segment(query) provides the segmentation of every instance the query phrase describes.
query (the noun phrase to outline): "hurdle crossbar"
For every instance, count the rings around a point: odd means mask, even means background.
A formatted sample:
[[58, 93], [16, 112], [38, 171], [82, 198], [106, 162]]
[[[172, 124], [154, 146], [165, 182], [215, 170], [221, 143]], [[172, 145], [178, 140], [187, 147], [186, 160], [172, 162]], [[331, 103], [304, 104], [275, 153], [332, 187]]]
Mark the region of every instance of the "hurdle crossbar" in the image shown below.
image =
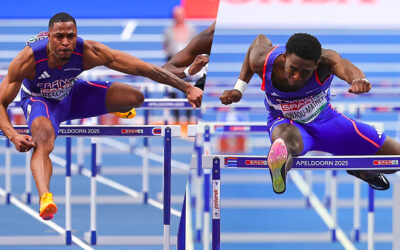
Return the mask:
[[[221, 190], [220, 173], [220, 169], [268, 169], [267, 158], [263, 156], [239, 155], [202, 155], [203, 168], [208, 169], [212, 169], [213, 197], [212, 201], [213, 211], [213, 234], [212, 243], [213, 249], [220, 249], [220, 217], [221, 209], [220, 194]], [[399, 162], [400, 156], [396, 155], [390, 155], [388, 156], [311, 156], [295, 157], [293, 161], [293, 169], [299, 169], [303, 170], [308, 169], [314, 170], [316, 169], [325, 170], [330, 169], [334, 170], [341, 169], [353, 169], [362, 170], [375, 168], [380, 170], [393, 169], [400, 169]], [[339, 239], [346, 248], [355, 249], [344, 234], [336, 224], [334, 217], [330, 218], [325, 210], [324, 216], [322, 216], [331, 230], [333, 239]], [[374, 218], [373, 191], [370, 187], [369, 201], [368, 228], [367, 240], [368, 242], [368, 249], [373, 249], [374, 237]], [[310, 195], [310, 203], [320, 206], [320, 211], [324, 210], [322, 204], [318, 203], [314, 195]], [[391, 234], [384, 235], [385, 240], [393, 239]], [[302, 193], [306, 194], [311, 191], [303, 188]], [[293, 179], [296, 172], [290, 172]], [[299, 178], [298, 174], [295, 178]]]
[[[110, 136], [120, 136], [127, 137], [132, 136], [139, 137], [160, 136], [164, 136], [166, 127], [171, 127], [171, 137], [179, 137], [181, 134], [180, 125], [143, 125], [139, 126], [135, 125], [98, 125], [94, 126], [78, 125], [61, 125], [58, 132], [58, 137], [87, 137]], [[29, 129], [27, 125], [13, 125], [14, 128], [19, 134], [30, 135]], [[0, 136], [4, 136], [4, 132], [0, 130]]]
[[[187, 99], [183, 98], [171, 99], [166, 99], [148, 98], [150, 99], [145, 99], [143, 103], [139, 109], [142, 110], [146, 110], [167, 109], [176, 109], [185, 110], [185, 109], [189, 110], [193, 109], [193, 106], [189, 103]], [[7, 107], [10, 108], [16, 108], [20, 107], [21, 103], [20, 101], [14, 101]]]
[[[154, 126], [150, 125], [138, 126], [105, 126], [99, 125], [95, 126], [69, 125], [60, 126], [58, 135], [68, 137], [87, 136], [87, 137], [110, 136], [131, 136], [144, 137], [159, 136], [164, 137], [164, 202], [163, 208], [164, 212], [164, 249], [169, 249], [170, 241], [170, 217], [171, 213], [170, 202], [171, 195], [170, 191], [171, 177], [171, 138], [174, 137], [180, 136], [181, 133], [180, 126], [176, 125], [166, 126], [168, 125], [160, 125]], [[66, 181], [66, 200], [68, 201], [66, 205], [66, 227], [65, 231], [66, 237], [66, 244], [70, 244], [71, 240], [70, 219], [70, 185], [68, 180], [71, 171], [70, 152], [69, 147], [67, 142]], [[91, 222], [90, 241], [91, 244], [96, 244], [97, 238], [95, 218], [95, 198], [92, 196], [91, 209], [92, 212], [91, 217]], [[94, 158], [92, 153], [91, 193], [95, 194], [96, 190], [95, 183], [96, 174], [95, 151], [95, 147], [93, 147], [94, 138], [92, 138], [92, 150], [94, 150]], [[14, 128], [19, 134], [30, 134], [30, 132], [27, 125], [15, 125]], [[4, 195], [9, 200], [11, 196], [11, 191], [7, 191]], [[10, 171], [7, 172], [5, 176], [10, 176]], [[4, 136], [4, 134], [0, 129], [0, 135]]]
[[[303, 170], [340, 170], [338, 169], [347, 170], [349, 169], [354, 170], [368, 170], [372, 169], [387, 170], [400, 169], [400, 156], [396, 155], [374, 155], [372, 156], [304, 156], [294, 157], [293, 160], [292, 169]], [[231, 155], [227, 156], [223, 155], [203, 155], [202, 158], [203, 164], [203, 168], [212, 169], [213, 165], [213, 159], [217, 158], [220, 159], [220, 168], [240, 168], [263, 169], [268, 168], [267, 157], [263, 156], [241, 155]]]

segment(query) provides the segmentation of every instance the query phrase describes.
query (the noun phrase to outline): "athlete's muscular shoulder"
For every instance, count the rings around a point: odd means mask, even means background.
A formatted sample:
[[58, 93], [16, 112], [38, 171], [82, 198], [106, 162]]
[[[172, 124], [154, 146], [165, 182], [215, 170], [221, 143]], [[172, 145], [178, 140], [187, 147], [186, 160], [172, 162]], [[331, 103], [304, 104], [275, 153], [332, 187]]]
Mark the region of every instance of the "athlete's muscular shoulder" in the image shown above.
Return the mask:
[[9, 82], [22, 82], [23, 79], [26, 78], [30, 80], [34, 80], [35, 76], [35, 69], [36, 67], [34, 55], [32, 48], [28, 46], [27, 46], [22, 50], [17, 54], [17, 55], [12, 61], [9, 66], [8, 72], [8, 76]]
[[327, 49], [322, 49], [322, 53], [320, 58], [319, 61], [319, 66], [324, 66], [329, 68], [330, 69], [340, 62], [341, 61], [341, 57], [339, 53], [333, 50]]
[[93, 68], [97, 66], [105, 65], [112, 61], [114, 59], [114, 55], [112, 49], [101, 43], [95, 41], [89, 40], [84, 40], [83, 57], [83, 64], [84, 70], [87, 70]]
[[259, 74], [257, 75], [262, 75], [265, 60], [268, 53], [273, 49], [272, 42], [265, 35], [259, 34], [261, 35], [258, 35], [249, 48], [250, 61], [250, 65], [253, 72]]

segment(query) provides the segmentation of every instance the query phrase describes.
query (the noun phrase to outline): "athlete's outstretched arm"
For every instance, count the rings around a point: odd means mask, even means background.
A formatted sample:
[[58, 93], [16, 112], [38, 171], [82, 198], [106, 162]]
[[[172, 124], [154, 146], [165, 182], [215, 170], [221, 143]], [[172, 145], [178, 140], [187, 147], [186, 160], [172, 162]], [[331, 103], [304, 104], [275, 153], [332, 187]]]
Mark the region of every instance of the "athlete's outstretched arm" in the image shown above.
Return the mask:
[[142, 76], [149, 78], [157, 82], [171, 86], [180, 90], [185, 93], [190, 103], [195, 107], [200, 107], [202, 98], [202, 90], [198, 89], [169, 72], [157, 66], [145, 62], [122, 51], [111, 49], [103, 44], [93, 41], [85, 40], [84, 45], [83, 61], [85, 70], [98, 66], [103, 65], [107, 67], [126, 74]]
[[[251, 79], [256, 72], [262, 80], [263, 74], [263, 69], [265, 57], [272, 48], [272, 44], [270, 40], [266, 36], [262, 35], [258, 35], [252, 43], [249, 48], [244, 59], [240, 73], [238, 82], [241, 82], [241, 84], [247, 84]], [[239, 102], [242, 97], [242, 93], [237, 89], [225, 90], [220, 99], [222, 103], [227, 105], [235, 102]]]
[[30, 47], [25, 47], [14, 59], [10, 64], [8, 69], [8, 73], [5, 77], [0, 85], [0, 128], [8, 139], [14, 144], [16, 149], [21, 152], [25, 152], [35, 146], [31, 137], [27, 135], [18, 134], [11, 124], [7, 112], [7, 108], [10, 103], [14, 100], [18, 93], [20, 89], [23, 78], [30, 78], [34, 77], [35, 67], [34, 58], [32, 50]]
[[341, 57], [340, 54], [335, 51], [331, 50], [323, 49], [320, 61], [321, 64], [325, 64], [329, 66], [332, 73], [341, 79], [345, 81], [351, 85], [348, 91], [351, 93], [358, 94], [369, 92], [371, 88], [371, 84], [365, 77], [364, 73], [358, 68], [348, 60]]
[[174, 74], [180, 78], [186, 78], [184, 71], [187, 67], [191, 65], [188, 71], [190, 75], [194, 75], [204, 66], [208, 63], [208, 57], [201, 54], [210, 54], [213, 38], [215, 27], [215, 21], [214, 23], [194, 37], [184, 49], [183, 49], [174, 56], [165, 64], [161, 67], [167, 70]]

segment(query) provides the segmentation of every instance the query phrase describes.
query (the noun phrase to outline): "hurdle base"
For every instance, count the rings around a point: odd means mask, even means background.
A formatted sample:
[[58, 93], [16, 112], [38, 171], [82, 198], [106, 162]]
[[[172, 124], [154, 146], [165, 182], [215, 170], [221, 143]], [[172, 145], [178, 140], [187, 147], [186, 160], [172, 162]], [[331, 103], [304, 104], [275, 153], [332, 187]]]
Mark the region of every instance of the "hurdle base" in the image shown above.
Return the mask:
[[351, 232], [351, 237], [354, 242], [360, 242], [360, 236], [361, 234], [360, 229], [353, 229]]
[[244, 232], [237, 232], [233, 233], [221, 233], [221, 242], [230, 243], [242, 243], [246, 242], [259, 243], [269, 243], [273, 242], [277, 243], [284, 242], [305, 242], [310, 243], [315, 242], [313, 243], [324, 242], [331, 242], [331, 233], [329, 232], [316, 233], [296, 232], [286, 233], [288, 232], [279, 232], [281, 233], [275, 232], [254, 233]]
[[64, 235], [57, 235], [55, 236], [0, 236], [0, 246], [9, 245], [64, 245], [66, 244]]
[[[280, 233], [272, 232], [259, 233], [239, 232], [233, 233], [221, 233], [221, 243], [285, 243], [292, 242], [290, 243], [301, 242], [313, 243], [324, 242], [331, 242], [332, 238], [332, 232], [313, 233], [297, 232], [293, 232], [289, 233], [285, 232]], [[393, 233], [374, 233], [374, 242], [384, 243], [393, 242]], [[360, 242], [367, 242], [367, 233], [360, 233]]]
[[[98, 236], [97, 239], [97, 245], [162, 245], [164, 244], [164, 240], [163, 236]], [[171, 236], [170, 239], [170, 244], [172, 245], [176, 245], [177, 243], [177, 237], [175, 236]]]
[[84, 233], [84, 241], [88, 243], [88, 244], [95, 245], [97, 244], [98, 238], [96, 232], [97, 231], [89, 231]]
[[24, 193], [21, 197], [21, 199], [24, 203], [29, 204], [33, 203], [32, 202], [32, 198], [31, 193]]

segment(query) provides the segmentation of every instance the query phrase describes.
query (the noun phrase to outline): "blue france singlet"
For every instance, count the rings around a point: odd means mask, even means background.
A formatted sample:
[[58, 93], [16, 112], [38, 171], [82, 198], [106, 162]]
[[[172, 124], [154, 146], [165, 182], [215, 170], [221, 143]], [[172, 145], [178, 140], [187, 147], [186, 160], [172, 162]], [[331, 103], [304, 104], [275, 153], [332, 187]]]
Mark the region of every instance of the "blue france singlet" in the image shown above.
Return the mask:
[[285, 46], [276, 46], [270, 51], [265, 60], [263, 72], [263, 77], [262, 90], [264, 90], [266, 95], [264, 102], [266, 107], [269, 112], [269, 116], [275, 117], [284, 117], [300, 123], [308, 123], [313, 121], [328, 105], [330, 97], [330, 87], [333, 77], [332, 73], [322, 84], [319, 79], [315, 70], [312, 75], [312, 76], [308, 81], [303, 88], [297, 91], [289, 92], [281, 91], [274, 87], [271, 77], [273, 68], [273, 64], [278, 56], [284, 53], [286, 50]]
[[22, 83], [21, 98], [32, 96], [39, 96], [51, 99], [61, 100], [66, 96], [67, 96], [71, 89], [77, 79], [76, 77], [83, 71], [83, 39], [78, 36], [76, 46], [67, 64], [61, 67], [53, 68], [49, 68], [46, 47], [48, 42], [48, 38], [42, 36], [35, 41], [31, 42], [31, 40], [26, 43], [32, 48], [35, 57], [36, 71], [35, 80], [24, 79]]

